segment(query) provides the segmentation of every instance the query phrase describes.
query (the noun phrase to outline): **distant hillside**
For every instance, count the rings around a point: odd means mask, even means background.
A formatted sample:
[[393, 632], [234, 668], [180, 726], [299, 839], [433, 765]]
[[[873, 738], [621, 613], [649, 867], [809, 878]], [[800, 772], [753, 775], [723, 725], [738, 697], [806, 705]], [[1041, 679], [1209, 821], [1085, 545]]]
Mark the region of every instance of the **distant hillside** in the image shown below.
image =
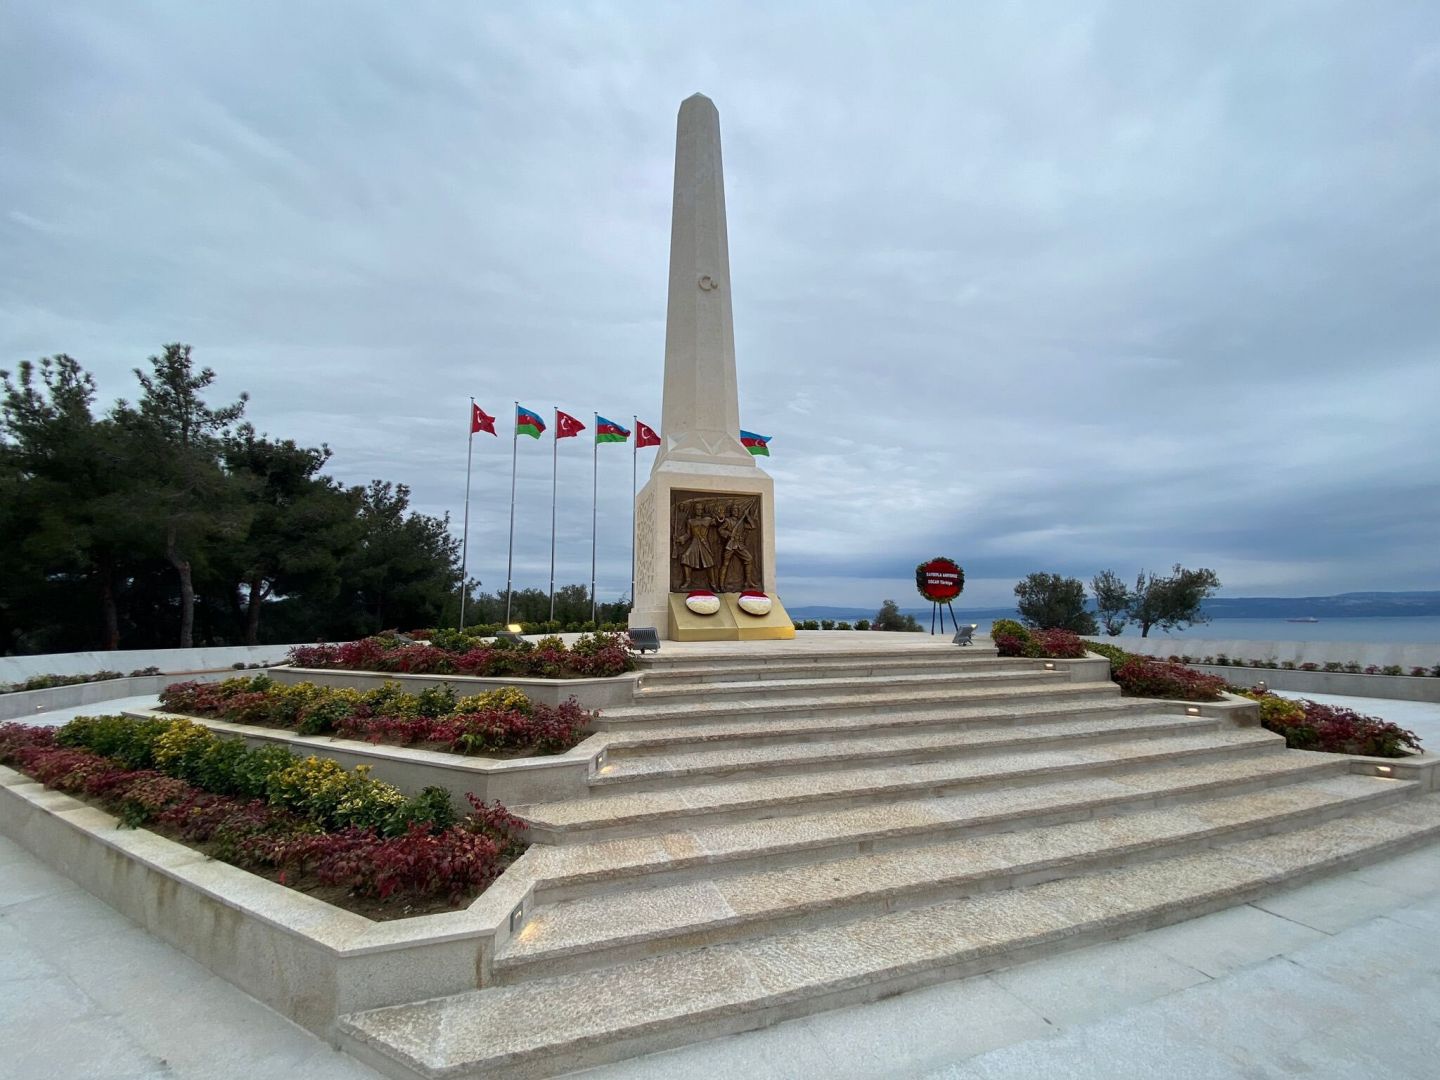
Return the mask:
[[[1205, 614], [1212, 618], [1330, 618], [1440, 616], [1440, 591], [1411, 591], [1407, 592], [1358, 592], [1316, 597], [1232, 597], [1211, 599], [1204, 604]], [[873, 619], [879, 607], [878, 603], [866, 608], [834, 606], [807, 606], [787, 608], [794, 619], [829, 619], [853, 622], [862, 618]], [[963, 597], [955, 605], [957, 614], [972, 621], [1017, 617], [1016, 609], [1009, 607], [972, 608], [965, 605]], [[914, 615], [918, 619], [929, 617], [931, 610], [929, 606], [901, 607], [902, 613]]]
[[[853, 622], [859, 619], [874, 619], [880, 607], [878, 603], [870, 608], [861, 608], [830, 606], [816, 606], [786, 607], [793, 619], [828, 619]], [[964, 621], [967, 617], [971, 621], [1017, 617], [1014, 608], [970, 608], [957, 601], [954, 612]], [[929, 617], [932, 609], [929, 605], [921, 607], [900, 607], [900, 613], [914, 615], [917, 619]]]
[[1358, 592], [1327, 596], [1290, 598], [1256, 597], [1214, 598], [1205, 603], [1205, 613], [1211, 617], [1226, 618], [1288, 618], [1305, 617], [1326, 618], [1440, 616], [1440, 591], [1417, 591], [1413, 592]]

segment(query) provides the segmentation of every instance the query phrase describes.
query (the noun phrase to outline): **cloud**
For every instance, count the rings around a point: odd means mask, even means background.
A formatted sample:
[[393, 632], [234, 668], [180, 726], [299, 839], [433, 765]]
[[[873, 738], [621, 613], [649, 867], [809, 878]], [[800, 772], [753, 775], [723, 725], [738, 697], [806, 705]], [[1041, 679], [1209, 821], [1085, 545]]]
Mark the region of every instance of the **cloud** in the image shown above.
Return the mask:
[[[1432, 428], [1440, 343], [1440, 13], [1428, 5], [1225, 4], [1192, 10], [1140, 4], [918, 5], [812, 10], [744, 4], [696, 12], [667, 5], [509, 9], [444, 5], [110, 5], [19, 5], [0, 44], [0, 244], [0, 355], [5, 363], [66, 350], [95, 372], [106, 399], [135, 393], [129, 370], [169, 340], [187, 340], [218, 373], [217, 398], [248, 390], [257, 428], [334, 448], [333, 473], [350, 483], [378, 476], [410, 484], [417, 507], [458, 520], [464, 500], [464, 415], [469, 394], [502, 418], [511, 403], [658, 422], [675, 107], [698, 88], [718, 102], [724, 138], [742, 424], [773, 435], [781, 590], [791, 603], [867, 604], [908, 595], [914, 563], [942, 551], [966, 565], [974, 603], [1001, 603], [1022, 574], [1212, 565], [1231, 592], [1311, 594], [1366, 588], [1440, 588], [1431, 540], [1440, 528]], [[504, 583], [511, 446], [477, 440], [470, 565], [489, 587]], [[517, 583], [548, 581], [551, 463], [548, 443], [518, 447]], [[601, 446], [599, 579], [604, 596], [628, 589], [630, 453]], [[589, 580], [590, 453], [579, 439], [560, 448], [559, 578]]]

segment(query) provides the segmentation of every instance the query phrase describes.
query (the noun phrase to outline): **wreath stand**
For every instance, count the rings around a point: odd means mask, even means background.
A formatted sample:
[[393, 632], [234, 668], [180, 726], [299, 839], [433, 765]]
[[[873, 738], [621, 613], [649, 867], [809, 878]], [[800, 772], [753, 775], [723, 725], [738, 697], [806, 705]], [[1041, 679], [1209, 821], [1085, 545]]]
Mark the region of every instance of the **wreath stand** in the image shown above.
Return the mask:
[[953, 601], [932, 601], [932, 607], [931, 636], [935, 634], [936, 615], [939, 614], [939, 631], [942, 635], [946, 632], [944, 624], [946, 611], [948, 610], [955, 632], [959, 632], [958, 618], [953, 613]]

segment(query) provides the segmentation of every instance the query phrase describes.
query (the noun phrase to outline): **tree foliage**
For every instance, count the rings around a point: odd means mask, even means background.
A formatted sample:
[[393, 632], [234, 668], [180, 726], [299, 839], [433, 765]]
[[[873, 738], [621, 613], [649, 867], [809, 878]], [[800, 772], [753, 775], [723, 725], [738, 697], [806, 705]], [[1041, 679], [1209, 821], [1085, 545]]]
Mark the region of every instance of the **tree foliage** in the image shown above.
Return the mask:
[[1095, 599], [1097, 614], [1108, 636], [1119, 636], [1128, 621], [1131, 602], [1131, 596], [1128, 587], [1113, 571], [1105, 570], [1093, 577], [1091, 584]]
[[1021, 619], [1028, 626], [1035, 629], [1063, 629], [1079, 634], [1093, 634], [1097, 632], [1097, 621], [1085, 608], [1086, 597], [1083, 583], [1078, 579], [1061, 577], [1057, 574], [1038, 572], [1030, 574], [1015, 585], [1014, 590]]
[[1176, 563], [1168, 576], [1141, 571], [1131, 597], [1129, 617], [1141, 627], [1141, 637], [1146, 637], [1152, 627], [1168, 630], [1187, 625], [1210, 621], [1202, 612], [1202, 602], [1221, 586], [1215, 571], [1204, 568], [1189, 570]]
[[216, 374], [194, 364], [189, 345], [171, 344], [136, 373], [140, 395], [96, 416], [94, 380], [73, 358], [62, 354], [0, 373], [0, 536], [4, 537], [5, 574], [0, 575], [0, 652], [35, 652], [355, 638], [384, 628], [434, 626], [453, 621], [458, 609], [459, 550], [446, 520], [411, 511], [406, 486], [377, 480], [367, 487], [348, 487], [323, 474], [331, 452], [259, 434], [243, 420], [246, 398], [216, 406], [207, 399]]
[[901, 613], [895, 600], [886, 599], [882, 604], [872, 625], [872, 629], [884, 631], [902, 631], [917, 632], [923, 629], [913, 615]]

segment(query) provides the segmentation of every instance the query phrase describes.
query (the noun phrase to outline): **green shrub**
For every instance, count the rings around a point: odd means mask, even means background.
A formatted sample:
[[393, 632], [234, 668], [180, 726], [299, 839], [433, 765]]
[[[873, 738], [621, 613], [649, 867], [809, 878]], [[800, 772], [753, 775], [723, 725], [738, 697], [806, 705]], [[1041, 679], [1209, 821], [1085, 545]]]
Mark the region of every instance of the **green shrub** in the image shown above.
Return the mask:
[[1089, 641], [1085, 642], [1086, 651], [1103, 656], [1110, 661], [1112, 678], [1115, 670], [1126, 662], [1132, 655], [1121, 648], [1112, 644]]
[[161, 719], [136, 720], [122, 715], [103, 715], [74, 718], [56, 733], [56, 741], [62, 745], [74, 747], [83, 747], [103, 756], [120, 760], [127, 768], [136, 770], [154, 767], [154, 744], [167, 728], [168, 721]]
[[854, 625], [854, 630], [865, 631], [869, 631], [871, 628], [871, 620], [862, 618], [856, 621]]
[[1000, 655], [1014, 657], [1040, 657], [1043, 653], [1043, 649], [1033, 637], [1028, 629], [1015, 620], [999, 619], [993, 622], [991, 629], [991, 637]]

